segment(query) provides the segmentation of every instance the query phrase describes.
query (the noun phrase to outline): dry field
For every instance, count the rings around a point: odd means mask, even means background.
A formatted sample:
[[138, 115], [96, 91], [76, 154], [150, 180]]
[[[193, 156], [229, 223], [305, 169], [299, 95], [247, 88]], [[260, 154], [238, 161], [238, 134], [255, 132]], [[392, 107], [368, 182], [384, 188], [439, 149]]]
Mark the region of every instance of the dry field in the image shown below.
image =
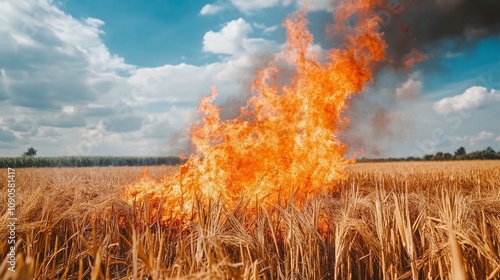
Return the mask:
[[[243, 201], [236, 209], [225, 209], [220, 201], [194, 207], [197, 218], [167, 225], [138, 223], [147, 219], [152, 209], [146, 204], [134, 209], [120, 198], [120, 186], [127, 185], [140, 176], [142, 168], [100, 168], [16, 169], [17, 198], [16, 215], [17, 253], [16, 273], [9, 273], [6, 255], [9, 249], [7, 243], [7, 191], [1, 191], [0, 249], [3, 260], [0, 265], [0, 279], [488, 279], [500, 279], [500, 161], [470, 161], [466, 162], [366, 163], [349, 166], [349, 179], [340, 183], [336, 190], [304, 202], [253, 208]], [[150, 167], [150, 176], [156, 178], [173, 171], [172, 167]], [[0, 170], [1, 186], [6, 189], [7, 170]]]

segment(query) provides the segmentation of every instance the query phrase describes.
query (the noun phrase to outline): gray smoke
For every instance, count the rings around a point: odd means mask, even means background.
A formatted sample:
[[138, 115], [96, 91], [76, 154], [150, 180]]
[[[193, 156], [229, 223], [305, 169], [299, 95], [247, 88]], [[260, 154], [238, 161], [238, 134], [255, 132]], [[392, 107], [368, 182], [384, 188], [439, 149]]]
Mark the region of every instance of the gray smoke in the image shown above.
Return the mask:
[[[375, 83], [372, 87], [373, 91], [368, 94], [359, 94], [351, 100], [351, 105], [346, 114], [351, 120], [340, 138], [350, 145], [350, 153], [361, 152], [360, 156], [375, 157], [384, 157], [389, 155], [392, 148], [405, 138], [412, 131], [413, 117], [406, 115], [397, 109], [399, 105], [396, 99], [396, 87], [406, 81], [411, 72], [406, 69], [401, 71], [413, 50], [417, 50], [429, 57], [420, 66], [420, 71], [442, 71], [437, 57], [444, 55], [442, 46], [446, 46], [446, 50], [454, 53], [473, 47], [483, 39], [500, 36], [500, 0], [389, 0], [376, 12], [384, 18], [381, 29], [384, 33], [384, 38], [387, 43], [388, 62], [380, 65], [376, 72]], [[397, 78], [394, 82], [394, 91], [387, 92], [388, 87], [381, 87], [379, 75], [389, 68], [395, 70]], [[407, 100], [404, 102], [414, 102], [414, 100]]]
[[[425, 62], [430, 64], [433, 69], [439, 68], [431, 57], [437, 56], [436, 50], [444, 43], [450, 44], [452, 52], [476, 45], [480, 40], [500, 34], [500, 0], [387, 0], [386, 4], [380, 7], [378, 13], [386, 18], [381, 28], [388, 46], [387, 52], [389, 57], [389, 62], [380, 66], [375, 73], [380, 73], [383, 67], [402, 68], [414, 48], [431, 58]], [[375, 96], [358, 95], [351, 100], [351, 106], [346, 115], [351, 120], [344, 133], [340, 136], [341, 140], [349, 144], [351, 152], [363, 152], [362, 156], [374, 157], [387, 156], [393, 146], [404, 139], [406, 134], [412, 128], [412, 119], [393, 110], [397, 105], [394, 92], [382, 92]], [[239, 115], [241, 107], [245, 105], [249, 97], [253, 94], [250, 89], [256, 69], [265, 67], [273, 55], [269, 54], [254, 57], [254, 65], [250, 67], [247, 76], [241, 77], [240, 81], [243, 91], [226, 99], [221, 103], [221, 119], [225, 120], [234, 118]], [[277, 85], [288, 85], [293, 72], [284, 64], [278, 66], [282, 71], [278, 73]], [[194, 150], [191, 144], [185, 150], [185, 154], [191, 154]], [[408, 78], [405, 74], [401, 74], [400, 81], [394, 84], [399, 84]], [[336, 38], [331, 38], [334, 44], [328, 47], [338, 47]], [[189, 137], [186, 130], [182, 138]], [[331, 21], [331, 16], [323, 22]], [[379, 87], [375, 79], [375, 89]]]

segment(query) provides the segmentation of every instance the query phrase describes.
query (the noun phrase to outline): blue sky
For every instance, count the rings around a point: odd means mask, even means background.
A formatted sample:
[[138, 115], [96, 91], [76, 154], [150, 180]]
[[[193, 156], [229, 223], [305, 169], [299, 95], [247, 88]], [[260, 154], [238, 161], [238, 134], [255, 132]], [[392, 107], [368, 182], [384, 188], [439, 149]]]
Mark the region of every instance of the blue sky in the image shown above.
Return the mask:
[[102, 20], [107, 24], [101, 28], [107, 33], [101, 38], [110, 51], [126, 58], [127, 62], [142, 67], [153, 67], [165, 64], [175, 64], [185, 61], [191, 63], [198, 63], [203, 62], [203, 54], [200, 46], [204, 33], [211, 28], [216, 28], [221, 23], [219, 18], [197, 16], [207, 1], [126, 1], [110, 0], [112, 1], [69, 1], [65, 6], [64, 10], [77, 18], [94, 17]]
[[[142, 67], [154, 67], [166, 64], [190, 63], [199, 65], [216, 61], [217, 56], [204, 53], [201, 47], [204, 34], [211, 30], [219, 30], [224, 23], [243, 17], [249, 22], [259, 25], [275, 26], [280, 24], [287, 15], [295, 10], [294, 6], [271, 7], [266, 13], [244, 12], [239, 10], [228, 3], [222, 6], [225, 11], [215, 14], [201, 15], [200, 13], [204, 6], [213, 4], [213, 1], [199, 1], [191, 0], [163, 1], [159, 0], [141, 1], [137, 0], [129, 1], [109, 0], [111, 1], [67, 1], [63, 9], [73, 16], [80, 18], [89, 17], [99, 18], [107, 24], [101, 28], [107, 33], [101, 37], [110, 51], [126, 58], [127, 62]], [[262, 29], [254, 28], [252, 34], [256, 36], [271, 37], [275, 40], [284, 41], [285, 37], [284, 30], [277, 30], [271, 34], [264, 34]]]
[[[219, 102], [247, 94], [255, 70], [284, 48], [285, 33], [280, 24], [287, 15], [303, 5], [303, 0], [228, 0], [124, 1], [28, 0], [0, 2], [0, 36], [7, 39], [0, 43], [0, 156], [18, 156], [33, 145], [41, 156], [88, 155], [175, 155], [185, 148], [190, 125], [195, 119], [195, 109], [200, 98], [210, 93], [210, 87], [215, 84], [220, 91]], [[492, 147], [500, 150], [500, 51], [500, 37], [492, 34], [472, 44], [461, 45], [451, 40], [434, 45], [432, 57], [409, 70], [383, 69], [368, 90], [353, 100], [353, 106], [348, 113], [352, 120], [344, 138], [352, 147], [363, 151], [362, 156], [418, 156], [439, 151], [452, 152], [462, 145], [469, 151]], [[331, 22], [331, 12], [335, 10], [335, 1], [312, 0], [308, 16], [316, 39], [314, 49], [323, 53], [329, 44], [324, 33], [325, 22]]]

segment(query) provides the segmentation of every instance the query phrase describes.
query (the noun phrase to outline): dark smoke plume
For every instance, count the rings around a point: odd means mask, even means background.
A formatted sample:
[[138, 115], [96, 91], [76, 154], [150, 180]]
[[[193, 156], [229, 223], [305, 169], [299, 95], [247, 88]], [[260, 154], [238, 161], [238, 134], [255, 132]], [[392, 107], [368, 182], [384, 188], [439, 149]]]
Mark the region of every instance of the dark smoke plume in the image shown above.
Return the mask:
[[482, 39], [500, 35], [500, 0], [388, 0], [385, 6], [381, 7], [379, 13], [384, 20], [382, 29], [388, 45], [388, 53], [396, 66], [402, 66], [415, 49], [425, 54], [431, 58], [435, 55], [435, 51], [440, 44], [445, 43], [450, 44], [453, 52], [468, 47], [472, 47]]

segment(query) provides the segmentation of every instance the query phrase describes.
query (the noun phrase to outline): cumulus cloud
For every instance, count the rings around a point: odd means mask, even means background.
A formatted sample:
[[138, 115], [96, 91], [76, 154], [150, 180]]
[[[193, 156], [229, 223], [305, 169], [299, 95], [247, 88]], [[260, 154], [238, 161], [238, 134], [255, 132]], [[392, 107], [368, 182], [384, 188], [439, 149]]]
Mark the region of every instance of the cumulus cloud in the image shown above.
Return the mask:
[[467, 140], [471, 146], [475, 146], [480, 143], [483, 142], [490, 141], [488, 140], [492, 140], [496, 137], [495, 133], [487, 131], [482, 131], [477, 134], [478, 135], [469, 136]]
[[111, 54], [100, 38], [103, 22], [98, 19], [90, 18], [78, 20], [62, 12], [49, 1], [36, 1], [32, 0], [20, 2], [1, 2], [0, 6], [2, 11], [10, 11], [0, 18], [0, 36], [5, 39], [0, 45], [1, 84], [4, 90], [0, 91], [0, 97], [7, 95], [8, 103], [12, 105], [46, 111], [57, 111], [69, 104], [85, 104], [97, 100], [97, 95], [108, 92], [106, 88], [109, 83], [113, 83], [113, 74], [119, 71], [132, 71], [134, 67], [125, 63], [123, 59]]
[[[308, 5], [309, 3], [308, 10], [311, 11], [325, 11], [332, 12], [334, 11], [337, 4], [337, 0], [309, 0]], [[306, 1], [304, 0], [294, 0], [295, 4], [297, 8], [299, 8], [303, 7]]]
[[414, 80], [413, 78], [410, 78], [398, 88], [396, 90], [396, 97], [398, 101], [408, 101], [418, 99], [421, 95], [422, 86], [422, 82], [418, 80]]
[[199, 14], [202, 15], [214, 15], [224, 10], [224, 8], [222, 5], [212, 4], [206, 4], [201, 10]]
[[220, 96], [235, 94], [240, 92], [239, 78], [253, 75], [253, 65], [254, 61], [247, 55], [233, 58], [225, 62], [217, 62], [203, 66], [199, 66], [186, 64], [172, 65], [168, 65], [152, 68], [142, 68], [137, 70], [135, 74], [128, 79], [127, 84], [133, 89], [131, 93], [123, 97], [126, 102], [133, 99], [133, 106], [143, 105], [153, 102], [164, 102], [173, 103], [190, 102], [190, 104], [197, 104], [201, 97], [210, 94], [212, 85], [216, 85], [219, 91]]
[[0, 102], [7, 99], [8, 93], [9, 92], [8, 81], [4, 69], [0, 69], [1, 78], [0, 81]]
[[203, 49], [205, 52], [209, 52], [217, 54], [226, 54], [235, 55], [240, 53], [244, 50], [242, 42], [252, 31], [252, 27], [244, 19], [240, 18], [229, 22], [218, 32], [211, 31], [207, 32], [204, 36], [203, 41]]
[[0, 128], [0, 142], [13, 142], [17, 140], [17, 138], [12, 131], [10, 131], [6, 129]]
[[62, 114], [57, 115], [49, 117], [45, 117], [38, 121], [37, 125], [42, 126], [61, 128], [65, 128], [84, 127], [88, 124], [87, 123], [83, 115], [62, 113]]
[[474, 138], [476, 141], [480, 141], [492, 139], [495, 137], [495, 134], [491, 132], [486, 131], [482, 131]]
[[261, 30], [265, 34], [271, 33], [279, 29], [280, 26], [279, 25], [267, 26], [263, 24], [257, 23], [253, 23], [253, 26]]
[[18, 132], [27, 132], [33, 130], [35, 127], [35, 123], [30, 120], [26, 118], [17, 118], [19, 119], [13, 118], [8, 118], [3, 121], [3, 123], [7, 126], [8, 126], [10, 130]]
[[126, 132], [137, 131], [141, 129], [143, 123], [143, 119], [141, 117], [130, 115], [132, 116], [127, 116], [123, 118], [114, 118], [110, 120], [110, 122], [109, 126], [107, 126], [108, 131], [117, 132]]
[[75, 112], [77, 113], [84, 116], [89, 117], [96, 117], [100, 118], [110, 116], [114, 114], [114, 110], [113, 109], [106, 106], [101, 105], [99, 106], [91, 105], [84, 107], [80, 108]]
[[173, 106], [168, 111], [158, 114], [154, 115], [150, 115], [148, 122], [143, 128], [142, 133], [148, 137], [154, 138], [165, 141], [172, 135], [176, 136], [173, 138], [177, 138], [183, 133], [188, 134], [189, 130], [188, 124], [194, 120], [194, 116], [190, 110], [186, 107], [181, 107]]
[[450, 140], [461, 142], [465, 142], [472, 146], [475, 146], [480, 143], [492, 140], [499, 141], [500, 139], [500, 135], [496, 137], [496, 134], [492, 132], [488, 131], [482, 131], [475, 135], [466, 135], [455, 137], [450, 137]]
[[39, 136], [42, 137], [56, 138], [60, 138], [63, 134], [58, 130], [53, 128], [41, 128], [40, 131]]
[[[0, 110], [3, 116], [16, 116], [9, 118], [0, 118], [0, 138], [11, 143], [1, 142], [0, 151], [3, 155], [17, 155], [26, 149], [25, 145], [32, 145], [40, 149], [40, 154], [51, 155], [63, 155], [70, 151], [80, 154], [159, 154], [176, 149], [166, 149], [170, 140], [177, 148], [186, 137], [177, 135], [176, 131], [184, 131], [192, 120], [191, 116], [201, 97], [210, 93], [212, 85], [216, 85], [219, 91], [219, 100], [242, 93], [243, 82], [251, 79], [255, 70], [255, 53], [278, 49], [279, 45], [272, 41], [251, 37], [252, 27], [242, 19], [228, 23], [218, 31], [209, 33], [203, 47], [208, 53], [229, 55], [220, 61], [198, 66], [185, 63], [142, 68], [126, 63], [124, 59], [110, 52], [102, 39], [105, 22], [95, 18], [76, 19], [60, 9], [51, 1], [26, 0], [14, 2], [0, 1], [0, 10], [5, 11], [0, 19], [0, 36], [5, 39], [0, 41]], [[165, 104], [164, 108], [151, 109], [151, 104]], [[44, 140], [52, 135], [59, 137], [57, 142]], [[205, 9], [207, 13], [217, 10], [217, 4]]]
[[493, 102], [500, 101], [500, 91], [492, 89], [489, 92], [487, 88], [478, 86], [475, 86], [468, 89], [462, 94], [451, 97], [445, 98], [435, 103], [434, 103], [433, 107], [435, 111], [441, 114], [445, 114], [456, 111], [471, 110], [487, 106]]
[[261, 38], [250, 38], [249, 36], [253, 31], [252, 26], [242, 18], [228, 22], [222, 27], [220, 31], [210, 31], [205, 34], [203, 40], [203, 51], [216, 54], [225, 54], [234, 56], [239, 55], [260, 52], [258, 51], [269, 52], [277, 51], [279, 47], [275, 41], [268, 40]]

